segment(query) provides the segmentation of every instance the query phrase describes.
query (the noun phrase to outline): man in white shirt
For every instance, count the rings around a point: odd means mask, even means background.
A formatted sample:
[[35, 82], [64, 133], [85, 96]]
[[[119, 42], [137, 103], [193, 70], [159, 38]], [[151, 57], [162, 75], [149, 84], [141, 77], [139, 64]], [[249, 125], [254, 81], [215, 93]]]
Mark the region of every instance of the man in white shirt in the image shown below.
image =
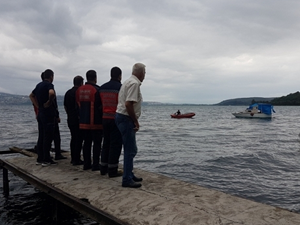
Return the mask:
[[141, 182], [142, 178], [136, 177], [133, 173], [133, 160], [137, 152], [136, 137], [136, 133], [139, 129], [139, 124], [138, 120], [141, 114], [141, 109], [142, 97], [140, 87], [145, 77], [145, 65], [141, 63], [135, 63], [132, 69], [132, 76], [124, 82], [120, 90], [115, 120], [118, 127], [122, 135], [122, 138], [124, 150], [124, 161], [123, 170], [124, 170], [122, 182], [123, 187], [137, 188], [141, 187], [141, 184], [136, 182]]

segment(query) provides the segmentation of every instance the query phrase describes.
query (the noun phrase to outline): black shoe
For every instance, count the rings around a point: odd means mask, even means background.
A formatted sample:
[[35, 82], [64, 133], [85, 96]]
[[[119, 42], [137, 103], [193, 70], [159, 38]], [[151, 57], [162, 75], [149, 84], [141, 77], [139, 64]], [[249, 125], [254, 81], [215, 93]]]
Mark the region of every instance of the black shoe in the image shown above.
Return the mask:
[[64, 156], [60, 154], [61, 155], [56, 155], [55, 158], [55, 160], [67, 159], [68, 158]]
[[137, 183], [133, 181], [131, 183], [125, 184], [127, 183], [122, 183], [122, 187], [137, 188], [141, 187], [142, 185], [139, 183]]
[[100, 174], [102, 175], [106, 175], [108, 172], [108, 166], [104, 166], [100, 165]]
[[143, 181], [143, 178], [139, 178], [134, 176], [132, 179], [134, 182], [139, 182]]
[[73, 161], [72, 164], [74, 166], [79, 165], [83, 165], [84, 164], [82, 160], [78, 160], [80, 161]]
[[92, 166], [92, 171], [100, 171], [100, 165], [95, 165], [97, 166]]
[[122, 176], [123, 174], [123, 172], [122, 171], [118, 171], [115, 173], [108, 173], [109, 178], [118, 177]]
[[83, 166], [83, 170], [88, 170], [92, 168], [92, 166], [90, 165], [88, 166]]

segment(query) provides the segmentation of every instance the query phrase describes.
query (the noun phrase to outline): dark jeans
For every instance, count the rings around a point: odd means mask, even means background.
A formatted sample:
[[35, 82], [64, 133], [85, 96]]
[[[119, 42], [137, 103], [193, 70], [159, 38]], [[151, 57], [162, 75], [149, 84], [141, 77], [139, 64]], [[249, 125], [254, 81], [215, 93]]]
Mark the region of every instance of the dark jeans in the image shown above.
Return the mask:
[[133, 160], [137, 153], [138, 149], [137, 150], [136, 139], [136, 134], [134, 130], [135, 125], [130, 117], [122, 114], [116, 113], [115, 121], [116, 121], [117, 126], [121, 132], [124, 150], [124, 160], [123, 171], [124, 169], [122, 184], [127, 184], [131, 183], [134, 176], [133, 169]]
[[120, 132], [116, 124], [114, 119], [103, 119], [102, 124], [103, 122], [103, 138], [104, 138], [103, 142], [103, 146], [101, 154], [101, 165], [105, 167], [112, 168], [118, 168], [120, 153], [121, 155], [122, 145], [122, 137]]
[[79, 122], [77, 121], [69, 121], [68, 119], [68, 126], [70, 130], [71, 136], [70, 146], [71, 154], [71, 162], [74, 163], [78, 163], [80, 159], [82, 146], [83, 140], [83, 136], [81, 131], [79, 128]]
[[[100, 154], [101, 150], [102, 136], [102, 130], [88, 130], [82, 129], [84, 142], [83, 147], [84, 168], [85, 169], [87, 169], [91, 167], [91, 165], [95, 168], [99, 166]], [[91, 154], [92, 142], [93, 144], [93, 163], [92, 165], [91, 158]]]
[[38, 119], [39, 136], [38, 141], [38, 156], [37, 161], [49, 162], [51, 160], [50, 155], [51, 144], [54, 138], [56, 118], [52, 117], [45, 116], [39, 112]]

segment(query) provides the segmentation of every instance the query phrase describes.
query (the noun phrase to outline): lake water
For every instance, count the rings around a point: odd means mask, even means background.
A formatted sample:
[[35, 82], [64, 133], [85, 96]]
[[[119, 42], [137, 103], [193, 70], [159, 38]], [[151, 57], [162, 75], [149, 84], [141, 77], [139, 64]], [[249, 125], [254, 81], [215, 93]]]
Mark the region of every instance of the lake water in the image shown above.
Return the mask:
[[[230, 113], [244, 110], [247, 106], [183, 106], [144, 106], [140, 120], [141, 129], [137, 134], [138, 154], [135, 159], [134, 166], [141, 169], [157, 173], [227, 193], [300, 213], [300, 152], [299, 131], [300, 107], [274, 107], [276, 112], [272, 119], [237, 119]], [[10, 196], [4, 199], [3, 194], [0, 199], [0, 224], [12, 225], [21, 224], [51, 224], [49, 198], [19, 178], [9, 174], [10, 181]], [[0, 150], [6, 150], [10, 147], [15, 146], [22, 148], [33, 148], [37, 139], [37, 126], [32, 107], [28, 105], [2, 106], [0, 108], [1, 139]], [[63, 219], [63, 224], [97, 224], [66, 207]], [[60, 127], [62, 143], [62, 149], [69, 150], [69, 143], [70, 137], [66, 122], [66, 115], [60, 105], [61, 122]], [[171, 119], [170, 114], [176, 112], [179, 108], [183, 112], [195, 112], [196, 116], [192, 119]], [[0, 193], [4, 191], [1, 177], [0, 186]], [[2, 169], [0, 174], [2, 178]]]

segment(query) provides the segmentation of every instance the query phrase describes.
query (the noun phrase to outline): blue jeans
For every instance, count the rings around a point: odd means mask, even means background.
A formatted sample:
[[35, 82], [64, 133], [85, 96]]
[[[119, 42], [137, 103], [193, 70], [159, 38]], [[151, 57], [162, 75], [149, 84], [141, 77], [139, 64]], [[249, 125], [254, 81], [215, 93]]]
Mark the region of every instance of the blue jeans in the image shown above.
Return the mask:
[[136, 138], [136, 134], [133, 128], [135, 127], [134, 123], [130, 117], [122, 114], [116, 113], [115, 121], [117, 126], [121, 133], [122, 137], [123, 144], [124, 150], [123, 177], [122, 183], [124, 184], [128, 184], [134, 181], [131, 179], [134, 177], [133, 170], [133, 160], [137, 153]]

